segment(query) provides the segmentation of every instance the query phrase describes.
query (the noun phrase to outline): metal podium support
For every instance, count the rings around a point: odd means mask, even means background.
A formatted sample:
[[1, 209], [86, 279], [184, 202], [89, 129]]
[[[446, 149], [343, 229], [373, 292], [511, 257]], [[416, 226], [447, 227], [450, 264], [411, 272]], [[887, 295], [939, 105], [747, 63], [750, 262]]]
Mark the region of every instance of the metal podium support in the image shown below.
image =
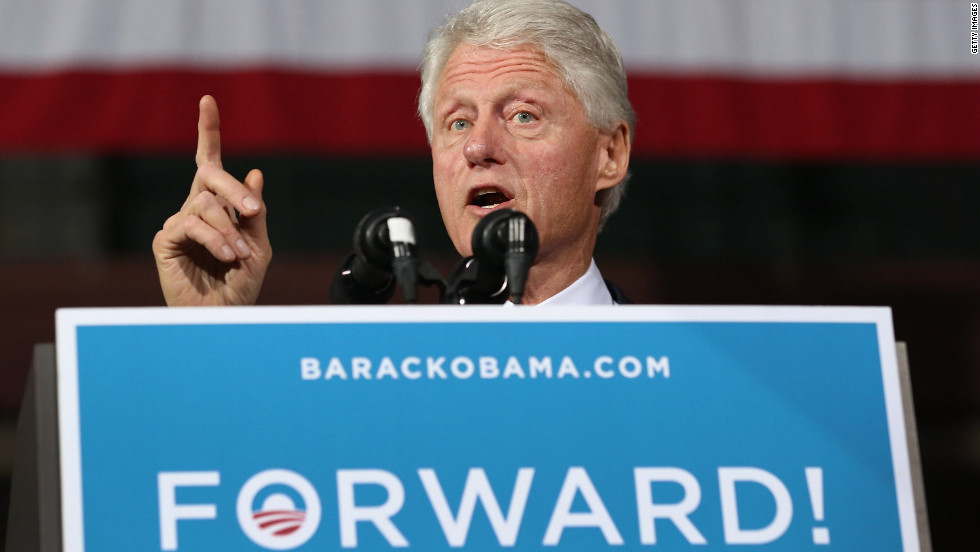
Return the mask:
[[908, 357], [907, 343], [899, 341], [896, 345], [899, 379], [901, 390], [907, 440], [914, 498], [921, 552], [932, 552], [924, 483], [911, 384], [910, 369]]
[[17, 425], [16, 452], [11, 491], [8, 524], [5, 549], [9, 552], [54, 552], [62, 550], [61, 527], [60, 472], [58, 434], [57, 382], [54, 345], [49, 343], [35, 345], [32, 367], [28, 379]]

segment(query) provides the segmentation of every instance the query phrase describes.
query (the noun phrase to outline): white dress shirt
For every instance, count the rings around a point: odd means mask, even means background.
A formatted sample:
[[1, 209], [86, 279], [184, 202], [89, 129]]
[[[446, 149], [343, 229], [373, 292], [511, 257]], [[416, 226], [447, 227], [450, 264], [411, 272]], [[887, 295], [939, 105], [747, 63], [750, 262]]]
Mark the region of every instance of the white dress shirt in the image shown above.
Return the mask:
[[[586, 273], [565, 289], [538, 304], [540, 306], [549, 305], [616, 305], [593, 259]], [[506, 305], [511, 306], [511, 302], [507, 301]]]

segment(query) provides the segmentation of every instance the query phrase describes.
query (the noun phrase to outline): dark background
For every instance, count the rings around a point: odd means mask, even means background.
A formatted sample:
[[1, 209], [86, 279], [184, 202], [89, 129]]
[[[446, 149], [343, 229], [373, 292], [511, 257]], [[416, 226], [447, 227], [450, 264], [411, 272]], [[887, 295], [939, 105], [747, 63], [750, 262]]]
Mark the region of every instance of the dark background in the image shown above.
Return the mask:
[[[768, 161], [764, 159], [632, 159], [633, 179], [622, 208], [600, 236], [596, 259], [605, 276], [618, 282], [636, 302], [657, 304], [882, 305], [892, 307], [896, 338], [907, 342], [932, 536], [935, 550], [963, 550], [980, 541], [980, 280], [980, 162]], [[5, 525], [16, 417], [33, 343], [54, 341], [53, 312], [58, 307], [162, 305], [150, 245], [156, 230], [182, 203], [195, 169], [191, 155], [107, 156], [79, 155], [0, 157], [0, 425], [0, 530]], [[253, 166], [265, 171], [270, 230], [275, 252], [260, 304], [326, 304], [328, 283], [341, 257], [349, 250], [351, 232], [361, 215], [377, 207], [397, 204], [410, 210], [418, 220], [422, 256], [446, 274], [457, 258], [442, 227], [432, 190], [430, 161], [425, 157], [333, 158], [282, 156], [225, 157], [225, 167], [240, 178]]]

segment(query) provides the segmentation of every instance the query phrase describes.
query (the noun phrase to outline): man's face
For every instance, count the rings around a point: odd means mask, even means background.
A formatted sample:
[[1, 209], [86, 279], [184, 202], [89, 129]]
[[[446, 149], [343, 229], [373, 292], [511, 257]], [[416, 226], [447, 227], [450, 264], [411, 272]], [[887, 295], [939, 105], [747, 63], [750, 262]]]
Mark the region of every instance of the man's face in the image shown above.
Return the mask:
[[495, 209], [512, 208], [527, 214], [536, 225], [542, 242], [537, 261], [571, 254], [591, 256], [601, 208], [594, 203], [597, 190], [617, 184], [599, 175], [606, 163], [609, 138], [589, 124], [579, 100], [561, 83], [550, 62], [538, 50], [527, 48], [500, 50], [474, 47], [463, 42], [449, 58], [435, 93], [432, 150], [435, 189], [443, 219], [454, 245], [462, 255], [471, 255], [471, 234], [479, 219]]

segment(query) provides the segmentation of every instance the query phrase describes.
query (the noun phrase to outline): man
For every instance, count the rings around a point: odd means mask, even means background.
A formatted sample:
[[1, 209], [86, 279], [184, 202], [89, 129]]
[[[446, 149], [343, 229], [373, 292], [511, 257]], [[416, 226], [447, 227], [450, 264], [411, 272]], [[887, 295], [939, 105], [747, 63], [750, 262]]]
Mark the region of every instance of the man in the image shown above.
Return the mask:
[[[613, 40], [587, 14], [560, 0], [484, 0], [473, 3], [431, 33], [423, 55], [419, 110], [431, 144], [434, 184], [443, 220], [456, 249], [464, 256], [471, 254], [470, 239], [478, 219], [495, 209], [512, 208], [529, 215], [540, 235], [540, 250], [529, 275], [523, 300], [525, 304], [613, 304], [613, 299], [592, 259], [598, 230], [619, 203], [627, 177], [634, 116], [628, 100], [622, 60]], [[263, 175], [255, 169], [241, 183], [222, 169], [217, 104], [208, 95], [200, 102], [198, 168], [188, 198], [178, 213], [168, 219], [152, 244], [164, 294], [168, 305], [230, 305], [255, 303], [272, 253], [266, 228], [266, 208], [262, 200]]]

